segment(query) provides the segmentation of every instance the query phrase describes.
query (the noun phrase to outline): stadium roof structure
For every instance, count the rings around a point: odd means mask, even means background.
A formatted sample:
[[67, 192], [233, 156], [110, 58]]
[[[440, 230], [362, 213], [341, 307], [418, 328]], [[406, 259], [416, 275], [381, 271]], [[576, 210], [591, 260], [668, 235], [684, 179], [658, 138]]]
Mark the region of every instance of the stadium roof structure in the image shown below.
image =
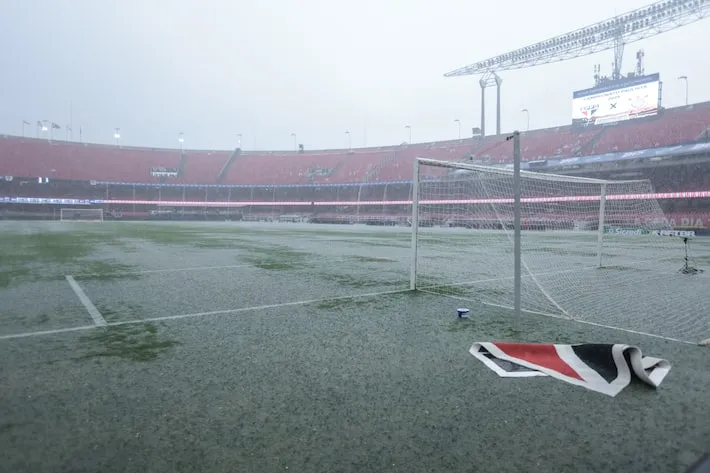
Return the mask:
[[525, 68], [555, 62], [563, 61], [607, 50], [614, 49], [615, 57], [611, 80], [621, 79], [621, 61], [625, 44], [631, 43], [669, 31], [698, 21], [710, 16], [710, 0], [662, 0], [594, 24], [487, 59], [469, 65], [446, 73], [444, 77], [455, 77], [490, 73]]

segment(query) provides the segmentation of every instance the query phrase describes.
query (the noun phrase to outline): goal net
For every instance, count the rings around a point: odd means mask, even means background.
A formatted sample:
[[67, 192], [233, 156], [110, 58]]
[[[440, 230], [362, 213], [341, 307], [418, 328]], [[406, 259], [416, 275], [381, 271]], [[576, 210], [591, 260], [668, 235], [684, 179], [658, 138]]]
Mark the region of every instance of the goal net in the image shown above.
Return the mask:
[[[666, 222], [649, 180], [611, 181], [521, 171], [520, 182], [521, 204], [521, 314], [536, 313], [566, 318], [688, 341], [695, 341], [710, 336], [701, 299], [702, 287], [709, 283], [706, 276], [691, 276], [679, 274], [684, 261], [684, 242]], [[413, 288], [508, 309], [514, 306], [514, 193], [513, 170], [421, 159], [416, 164], [413, 192], [413, 255], [411, 279]]]
[[103, 209], [87, 208], [62, 208], [60, 211], [60, 221], [103, 221]]

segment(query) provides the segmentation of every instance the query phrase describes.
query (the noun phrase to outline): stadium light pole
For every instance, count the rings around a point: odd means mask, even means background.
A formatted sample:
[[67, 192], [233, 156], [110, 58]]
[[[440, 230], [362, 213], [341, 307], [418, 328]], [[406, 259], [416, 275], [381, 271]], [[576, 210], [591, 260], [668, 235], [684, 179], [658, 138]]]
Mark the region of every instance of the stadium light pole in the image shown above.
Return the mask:
[[181, 151], [184, 151], [184, 133], [182, 132], [179, 133], [178, 141], [180, 144]]
[[348, 150], [350, 150], [352, 149], [351, 142], [351, 135], [350, 131], [345, 131], [345, 133], [348, 137]]
[[460, 119], [455, 119], [454, 122], [457, 123], [458, 127], [458, 138], [460, 141], [461, 137], [461, 123]]
[[530, 117], [529, 110], [526, 108], [525, 108], [521, 110], [521, 112], [526, 113], [527, 119], [526, 131], [529, 131]]
[[408, 144], [411, 144], [412, 138], [412, 130], [410, 125], [406, 125], [405, 128], [409, 130], [409, 139]]
[[116, 142], [116, 145], [118, 148], [119, 144], [119, 140], [121, 136], [120, 133], [120, 128], [115, 128], [114, 131], [114, 135], [113, 135]]
[[689, 103], [688, 96], [688, 77], [684, 75], [678, 77], [679, 80], [684, 80], [685, 84], [685, 104], [687, 107]]
[[291, 133], [292, 138], [293, 136], [294, 144], [294, 151], [297, 151], [297, 135], [295, 133]]

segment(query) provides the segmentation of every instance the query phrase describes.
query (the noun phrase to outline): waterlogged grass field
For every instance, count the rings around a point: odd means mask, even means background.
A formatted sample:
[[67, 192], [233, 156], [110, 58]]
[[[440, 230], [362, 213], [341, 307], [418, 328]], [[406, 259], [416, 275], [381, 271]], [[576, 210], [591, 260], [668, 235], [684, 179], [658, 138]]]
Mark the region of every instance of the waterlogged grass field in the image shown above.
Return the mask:
[[[480, 304], [507, 284], [446, 286], [445, 295], [409, 290], [410, 229], [284, 224], [222, 224], [1, 222], [0, 227], [0, 471], [144, 472], [149, 471], [269, 472], [580, 471], [682, 472], [709, 447], [710, 427], [707, 422], [710, 354], [706, 348], [531, 313], [514, 320], [508, 310]], [[556, 343], [627, 343], [640, 346], [645, 354], [668, 359], [674, 367], [658, 390], [633, 384], [614, 399], [546, 378], [502, 380], [467, 353], [473, 342], [498, 340]], [[473, 275], [482, 280], [502, 270], [466, 264], [476, 255], [471, 231], [431, 232], [422, 246], [422, 274], [433, 289]], [[596, 257], [587, 248], [569, 246], [571, 265]], [[556, 242], [536, 245], [547, 258], [557, 258]], [[471, 320], [456, 320], [455, 309], [464, 304], [472, 310]], [[620, 274], [632, 271], [622, 258], [607, 271]], [[707, 255], [699, 242], [694, 260], [701, 266]]]

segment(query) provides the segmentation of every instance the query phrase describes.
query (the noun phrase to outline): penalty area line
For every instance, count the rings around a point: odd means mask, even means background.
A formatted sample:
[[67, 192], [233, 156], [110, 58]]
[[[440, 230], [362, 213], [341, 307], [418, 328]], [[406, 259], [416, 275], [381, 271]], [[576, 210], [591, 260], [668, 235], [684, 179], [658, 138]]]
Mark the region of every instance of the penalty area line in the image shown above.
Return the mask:
[[240, 308], [219, 310], [213, 311], [185, 314], [174, 315], [114, 322], [107, 325], [112, 326], [169, 320], [231, 314], [259, 310], [263, 310], [293, 306], [304, 305], [326, 302], [379, 296], [397, 294], [411, 291], [409, 288], [396, 290], [376, 292], [363, 294], [304, 300]]
[[102, 315], [86, 295], [83, 290], [71, 275], [66, 275], [65, 278], [91, 317], [96, 326], [106, 326], [107, 324]]
[[0, 335], [0, 340], [5, 340], [25, 338], [36, 336], [48, 335], [79, 331], [89, 330], [98, 328], [98, 325], [87, 325], [83, 326], [74, 327], [58, 329], [30, 332], [4, 335]]
[[97, 324], [59, 329], [3, 335], [0, 335], [0, 340], [6, 340], [32, 337], [95, 329], [105, 327], [110, 327], [162, 321], [230, 314], [269, 309], [310, 304], [333, 301], [373, 297], [411, 292], [411, 289], [403, 289], [370, 293], [297, 301], [231, 309], [185, 314], [131, 320], [106, 323], [102, 325]]

